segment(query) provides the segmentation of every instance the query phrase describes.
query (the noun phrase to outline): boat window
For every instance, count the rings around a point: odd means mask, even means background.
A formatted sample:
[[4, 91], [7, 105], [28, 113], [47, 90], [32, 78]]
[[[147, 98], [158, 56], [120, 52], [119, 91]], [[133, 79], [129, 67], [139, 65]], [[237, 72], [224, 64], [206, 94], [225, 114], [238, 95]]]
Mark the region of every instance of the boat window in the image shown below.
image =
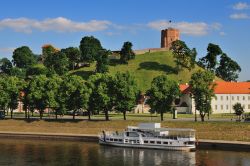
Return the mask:
[[172, 142], [169, 143], [172, 144]]
[[137, 143], [139, 143], [139, 140], [136, 140]]
[[109, 141], [109, 138], [106, 138], [107, 141]]
[[148, 141], [144, 141], [144, 143], [148, 143]]
[[110, 141], [113, 141], [113, 138], [110, 138]]
[[154, 141], [150, 141], [151, 144], [154, 144], [156, 142]]
[[122, 142], [122, 139], [119, 139], [119, 142]]
[[161, 144], [161, 141], [157, 141], [157, 144]]
[[163, 144], [168, 144], [168, 142], [163, 142]]
[[114, 139], [114, 141], [118, 141], [118, 139]]
[[127, 132], [127, 136], [130, 137], [138, 137], [140, 135], [138, 133], [134, 132]]
[[126, 138], [125, 140], [126, 144], [128, 141]]
[[193, 141], [189, 141], [188, 143], [189, 145], [193, 145], [195, 143]]

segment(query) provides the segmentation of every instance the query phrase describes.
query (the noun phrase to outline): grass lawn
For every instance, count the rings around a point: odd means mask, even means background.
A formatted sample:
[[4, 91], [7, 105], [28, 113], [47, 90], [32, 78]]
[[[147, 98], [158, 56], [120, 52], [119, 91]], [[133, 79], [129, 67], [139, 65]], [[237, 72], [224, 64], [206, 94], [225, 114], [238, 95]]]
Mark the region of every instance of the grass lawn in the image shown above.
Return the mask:
[[[113, 75], [114, 75], [118, 72], [124, 72], [129, 71], [135, 78], [138, 84], [140, 90], [143, 92], [150, 88], [152, 80], [156, 77], [163, 74], [167, 74], [170, 78], [175, 80], [181, 83], [188, 83], [190, 79], [193, 72], [194, 72], [201, 68], [197, 66], [191, 71], [187, 70], [186, 69], [178, 73], [176, 72], [174, 59], [172, 53], [168, 51], [167, 51], [162, 52], [147, 53], [140, 55], [136, 55], [135, 59], [129, 61], [128, 64], [111, 63], [109, 67], [109, 72]], [[81, 76], [86, 80], [90, 75], [94, 73], [95, 67], [95, 63], [91, 63], [90, 67], [86, 67], [73, 71], [69, 73], [74, 74]]]
[[[111, 121], [104, 121], [99, 119], [104, 119], [102, 115], [102, 117], [95, 116], [94, 119], [96, 119], [91, 121], [85, 120], [59, 120], [55, 121], [54, 119], [44, 120], [36, 120], [26, 121], [22, 119], [10, 120], [12, 119], [0, 120], [0, 131], [25, 132], [33, 132], [56, 133], [63, 133], [86, 134], [97, 134], [103, 130], [122, 130], [128, 125], [136, 125], [141, 122], [155, 122], [155, 121], [159, 122], [159, 117], [153, 117], [152, 121], [150, 116], [146, 115], [139, 120], [135, 118], [131, 120], [133, 116], [129, 114], [127, 121], [122, 120], [121, 121], [122, 117], [111, 115]], [[162, 124], [163, 127], [189, 128], [196, 129], [197, 133], [197, 138], [200, 139], [228, 140], [241, 141], [250, 141], [250, 123], [238, 122], [233, 121], [225, 122], [206, 122], [180, 121], [168, 121], [167, 116], [165, 120]]]

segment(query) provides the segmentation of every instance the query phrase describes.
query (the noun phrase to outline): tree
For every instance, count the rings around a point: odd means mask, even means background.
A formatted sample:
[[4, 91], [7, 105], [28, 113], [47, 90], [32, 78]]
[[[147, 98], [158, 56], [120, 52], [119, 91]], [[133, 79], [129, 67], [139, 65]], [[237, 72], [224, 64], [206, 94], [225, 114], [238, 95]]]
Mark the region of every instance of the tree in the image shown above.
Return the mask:
[[163, 121], [163, 114], [172, 110], [173, 101], [180, 95], [179, 87], [176, 81], [169, 79], [166, 75], [162, 75], [153, 79], [152, 83], [151, 84], [151, 88], [147, 91], [146, 95], [150, 97], [149, 98], [147, 101], [151, 108], [150, 110], [154, 113], [155, 112], [160, 113], [161, 117], [161, 121]]
[[192, 74], [191, 79], [189, 83], [190, 84], [192, 97], [194, 98], [195, 104], [195, 121], [197, 120], [196, 117], [196, 110], [198, 110], [200, 114], [201, 120], [204, 121], [204, 119], [205, 115], [210, 113], [211, 111], [211, 102], [212, 98], [214, 95], [214, 87], [217, 85], [213, 82], [214, 78], [214, 74], [208, 71], [202, 71], [200, 70], [195, 73]]
[[23, 68], [14, 67], [10, 69], [10, 76], [13, 76], [24, 79], [26, 76], [26, 70], [27, 69]]
[[129, 111], [130, 113], [134, 107], [136, 103], [137, 96], [139, 92], [138, 91], [136, 82], [134, 78], [134, 77], [131, 76], [129, 72], [123, 73], [118, 73], [120, 72], [116, 73], [114, 80], [114, 86], [113, 91], [115, 102], [114, 100], [115, 105], [115, 109], [119, 112], [123, 113], [124, 119], [125, 121], [126, 119], [126, 112]]
[[12, 68], [12, 64], [10, 60], [6, 58], [2, 58], [1, 60], [0, 58], [0, 72], [4, 73], [8, 75], [10, 75], [10, 72]]
[[89, 117], [90, 119], [90, 111], [94, 112], [98, 112], [100, 111], [104, 112], [105, 116], [105, 118], [108, 122], [109, 118], [109, 111], [111, 111], [114, 106], [114, 100], [113, 89], [114, 91], [113, 85], [114, 85], [113, 81], [113, 77], [111, 75], [104, 73], [106, 74], [99, 74], [98, 72], [98, 74], [90, 76], [90, 77], [87, 82], [87, 86], [91, 89], [90, 99], [88, 103], [88, 107]]
[[34, 65], [28, 68], [26, 72], [26, 77], [30, 77], [38, 75], [47, 75], [48, 73], [48, 69], [42, 64], [36, 64], [38, 65]]
[[96, 57], [96, 62], [97, 60], [96, 67], [96, 72], [99, 73], [103, 73], [108, 72], [108, 67], [109, 61], [108, 56], [110, 53], [111, 52], [105, 49], [103, 49], [99, 51], [98, 57]]
[[9, 93], [6, 90], [8, 86], [7, 81], [6, 83], [7, 76], [3, 76], [3, 78], [1, 75], [0, 80], [0, 95], [1, 93], [0, 98], [0, 110], [3, 110], [5, 112], [7, 109], [8, 108], [8, 104], [10, 101]]
[[34, 54], [33, 53], [30, 49], [30, 48], [26, 46], [21, 46], [23, 47], [20, 47], [14, 50], [13, 54], [12, 58], [13, 56], [13, 62], [16, 67], [23, 68], [29, 68], [27, 67], [31, 66], [36, 63], [36, 59]]
[[27, 95], [27, 99], [29, 102], [30, 106], [32, 110], [36, 109], [38, 110], [40, 115], [40, 119], [42, 119], [44, 111], [47, 106], [46, 99], [46, 95], [45, 97], [46, 91], [47, 91], [45, 86], [47, 82], [48, 78], [44, 75], [39, 75], [37, 76], [36, 76], [32, 79], [30, 81], [27, 87], [26, 91]]
[[47, 108], [55, 110], [56, 118], [57, 120], [57, 116], [59, 112], [63, 110], [61, 109], [60, 108], [60, 102], [63, 102], [61, 98], [60, 99], [60, 95], [62, 80], [59, 76], [55, 75], [51, 76], [53, 77], [48, 78], [45, 84], [45, 87], [46, 91], [44, 95], [45, 95], [44, 97], [46, 105]]
[[44, 64], [49, 70], [53, 72], [54, 70], [58, 75], [62, 75], [64, 74], [68, 71], [69, 61], [67, 57], [63, 52], [59, 51], [53, 54], [49, 54], [45, 60], [44, 59]]
[[59, 51], [60, 50], [54, 47], [54, 46], [50, 44], [47, 44], [42, 46], [42, 50], [41, 61], [43, 62], [48, 56], [53, 54]]
[[74, 75], [70, 76], [65, 76], [61, 85], [60, 92], [61, 90], [61, 96], [60, 94], [61, 100], [65, 102], [65, 108], [68, 110], [72, 110], [73, 112], [73, 119], [75, 119], [75, 114], [77, 110], [82, 109], [87, 109], [87, 104], [89, 100], [90, 89], [85, 85], [83, 79], [79, 76]]
[[124, 42], [124, 43], [121, 50], [120, 57], [120, 62], [122, 63], [126, 63], [124, 64], [128, 63], [128, 61], [135, 58], [135, 54], [132, 49], [133, 44], [131, 42], [127, 41], [128, 42]]
[[73, 71], [79, 62], [80, 60], [81, 53], [79, 49], [75, 47], [67, 47], [69, 48], [62, 49], [61, 52], [62, 52], [66, 55], [69, 60], [70, 65], [70, 69], [73, 69]]
[[241, 68], [236, 61], [233, 60], [224, 53], [223, 53], [220, 58], [220, 64], [218, 68], [216, 70], [216, 74], [221, 78], [226, 81], [236, 81], [238, 77], [238, 75], [241, 70]]
[[175, 57], [175, 62], [177, 67], [177, 71], [181, 71], [183, 68], [187, 68], [188, 70], [192, 70], [190, 69], [194, 68], [196, 56], [197, 54], [196, 50], [194, 47], [191, 51], [188, 47], [185, 42], [180, 40], [177, 40], [173, 42], [171, 48], [169, 48], [173, 51], [174, 59]]
[[233, 105], [233, 110], [234, 108], [235, 114], [238, 116], [239, 120], [238, 118], [239, 122], [241, 120], [241, 116], [244, 112], [244, 110], [240, 103], [237, 103]]
[[20, 99], [20, 94], [22, 87], [23, 89], [23, 84], [22, 80], [21, 80], [16, 77], [7, 77], [7, 79], [5, 80], [7, 84], [7, 86], [6, 90], [10, 99], [8, 103], [8, 107], [11, 111], [11, 120], [13, 116], [13, 110], [14, 110], [18, 107], [18, 103]]
[[220, 49], [219, 45], [214, 45], [216, 44], [209, 43], [208, 47], [207, 48], [207, 55], [199, 60], [198, 64], [206, 69], [211, 71], [214, 72], [217, 64], [217, 56], [218, 56], [223, 53], [222, 52], [221, 47]]
[[90, 63], [94, 61], [94, 59], [95, 61], [99, 52], [102, 48], [100, 41], [92, 36], [88, 37], [90, 36], [85, 36], [85, 38], [84, 36], [80, 42], [80, 44], [79, 48], [80, 46], [81, 56], [81, 61], [83, 62]]

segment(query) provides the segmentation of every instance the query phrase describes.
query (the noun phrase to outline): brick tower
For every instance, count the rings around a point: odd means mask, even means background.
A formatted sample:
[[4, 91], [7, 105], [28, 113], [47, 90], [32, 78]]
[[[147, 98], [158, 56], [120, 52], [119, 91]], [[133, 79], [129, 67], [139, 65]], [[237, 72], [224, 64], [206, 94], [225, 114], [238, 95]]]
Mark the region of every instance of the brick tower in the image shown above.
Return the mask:
[[179, 40], [179, 34], [180, 34], [178, 29], [170, 28], [166, 29], [161, 31], [161, 48], [165, 48], [169, 49], [171, 47], [171, 43], [174, 41]]

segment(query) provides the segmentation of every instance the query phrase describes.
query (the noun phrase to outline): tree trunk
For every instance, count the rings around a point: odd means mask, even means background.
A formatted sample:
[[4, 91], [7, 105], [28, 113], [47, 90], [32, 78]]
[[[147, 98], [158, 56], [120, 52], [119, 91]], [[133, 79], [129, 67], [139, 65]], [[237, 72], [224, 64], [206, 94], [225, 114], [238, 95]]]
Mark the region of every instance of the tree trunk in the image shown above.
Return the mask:
[[30, 119], [30, 109], [28, 109], [28, 119]]
[[200, 114], [201, 120], [203, 123], [204, 121], [205, 114]]
[[58, 113], [57, 112], [59, 111], [55, 110], [56, 120], [58, 119]]
[[91, 120], [91, 112], [92, 111], [88, 110], [88, 120]]
[[108, 112], [109, 111], [105, 110], [105, 117], [106, 121], [109, 121], [109, 117]]
[[40, 115], [40, 119], [42, 119], [42, 115], [43, 117], [42, 112], [40, 109], [39, 113]]
[[195, 108], [195, 122], [197, 122], [197, 110]]
[[208, 121], [210, 118], [210, 113], [208, 111]]
[[73, 112], [73, 120], [75, 120], [75, 109]]
[[125, 121], [126, 119], [126, 111], [123, 111], [123, 115]]
[[11, 120], [13, 117], [13, 109], [11, 109]]
[[161, 119], [162, 122], [163, 120], [163, 112], [160, 113]]
[[25, 107], [25, 119], [27, 119], [27, 107]]

